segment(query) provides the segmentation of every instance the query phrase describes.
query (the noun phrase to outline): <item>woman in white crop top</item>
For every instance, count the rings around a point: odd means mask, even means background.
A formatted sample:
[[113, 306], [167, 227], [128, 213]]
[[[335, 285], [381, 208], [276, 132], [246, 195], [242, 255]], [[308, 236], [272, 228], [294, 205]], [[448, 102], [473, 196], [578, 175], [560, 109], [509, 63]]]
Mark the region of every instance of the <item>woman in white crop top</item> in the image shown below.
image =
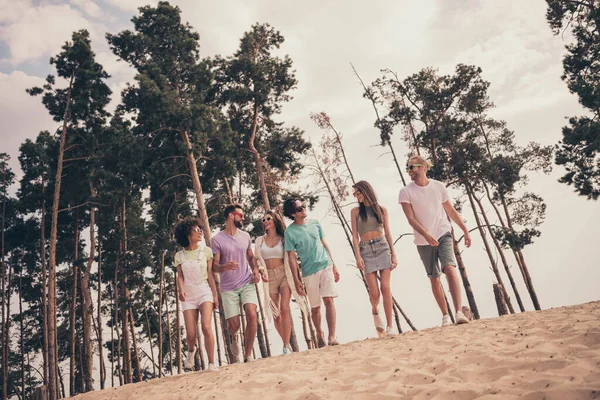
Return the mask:
[[256, 239], [254, 252], [260, 270], [266, 271], [268, 276], [268, 284], [263, 283], [265, 304], [270, 304], [266, 309], [267, 319], [273, 319], [275, 327], [283, 342], [283, 355], [289, 355], [292, 351], [290, 344], [291, 327], [290, 312], [290, 300], [292, 295], [303, 311], [310, 315], [310, 308], [305, 297], [298, 294], [295, 288], [294, 281], [288, 261], [284, 251], [284, 237], [285, 225], [282, 218], [277, 212], [268, 211], [262, 219], [263, 227], [265, 231], [264, 235]]
[[177, 267], [177, 287], [183, 312], [188, 350], [184, 364], [185, 368], [194, 370], [195, 365], [194, 361], [196, 338], [196, 332], [198, 324], [198, 313], [200, 313], [202, 330], [208, 361], [208, 370], [217, 370], [214, 359], [214, 341], [211, 318], [213, 309], [218, 309], [218, 296], [212, 270], [213, 255], [212, 250], [203, 243], [203, 232], [199, 219], [188, 217], [177, 223], [175, 230], [175, 236], [177, 243], [184, 249], [175, 255], [174, 263]]

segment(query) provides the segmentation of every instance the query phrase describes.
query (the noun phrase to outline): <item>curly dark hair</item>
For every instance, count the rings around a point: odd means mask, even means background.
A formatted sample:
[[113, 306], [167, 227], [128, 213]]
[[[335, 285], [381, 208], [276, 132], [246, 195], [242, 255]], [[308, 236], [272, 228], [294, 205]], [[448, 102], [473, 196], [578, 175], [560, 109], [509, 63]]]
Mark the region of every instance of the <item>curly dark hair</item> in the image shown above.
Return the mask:
[[[282, 217], [281, 216], [277, 211], [271, 210], [263, 214], [266, 216], [271, 216], [273, 219], [277, 235], [278, 235], [283, 238], [286, 227]], [[265, 232], [263, 226], [263, 230], [266, 234], [266, 230]]]
[[192, 228], [196, 226], [203, 230], [201, 222], [198, 218], [192, 217], [186, 217], [177, 223], [174, 229], [174, 233], [176, 241], [180, 246], [185, 248], [190, 246], [188, 236], [190, 235]]
[[283, 215], [288, 218], [292, 220], [294, 220], [293, 214], [297, 213], [296, 212], [296, 206], [295, 202], [298, 201], [302, 201], [301, 199], [297, 198], [290, 198], [286, 200], [285, 201], [283, 207]]

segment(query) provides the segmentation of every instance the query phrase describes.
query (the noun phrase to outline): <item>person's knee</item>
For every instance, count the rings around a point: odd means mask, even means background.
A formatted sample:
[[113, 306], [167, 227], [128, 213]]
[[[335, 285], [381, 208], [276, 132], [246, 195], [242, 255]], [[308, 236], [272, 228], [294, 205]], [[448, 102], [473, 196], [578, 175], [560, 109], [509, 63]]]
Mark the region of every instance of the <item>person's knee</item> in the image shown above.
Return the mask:
[[256, 308], [254, 307], [248, 307], [246, 311], [246, 319], [248, 323], [255, 323], [257, 319], [257, 315]]
[[313, 317], [315, 316], [319, 316], [320, 314], [320, 305], [319, 307], [315, 307], [311, 308], [311, 313]]
[[456, 267], [452, 265], [449, 265], [445, 267], [443, 271], [447, 278], [448, 279], [454, 278], [457, 276], [456, 271]]
[[290, 312], [290, 309], [289, 304], [281, 304], [280, 309], [280, 317], [284, 317], [289, 316]]
[[239, 316], [237, 316], [227, 320], [227, 329], [230, 333], [234, 333], [238, 331], [240, 327], [240, 321]]
[[202, 324], [201, 328], [204, 336], [207, 337], [212, 335], [212, 333], [211, 324], [209, 323], [205, 324]]
[[326, 309], [329, 309], [334, 307], [334, 298], [332, 297], [325, 297], [323, 298], [323, 302], [324, 304]]

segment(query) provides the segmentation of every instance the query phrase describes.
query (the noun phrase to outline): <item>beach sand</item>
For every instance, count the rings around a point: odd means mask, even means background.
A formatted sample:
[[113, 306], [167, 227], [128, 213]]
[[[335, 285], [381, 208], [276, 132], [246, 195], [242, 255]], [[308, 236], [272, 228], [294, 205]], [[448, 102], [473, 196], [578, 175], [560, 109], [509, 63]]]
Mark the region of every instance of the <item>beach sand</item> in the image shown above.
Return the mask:
[[218, 372], [191, 372], [175, 376], [77, 396], [81, 400], [107, 399], [311, 399], [465, 399], [600, 399], [600, 301], [580, 305], [474, 321], [467, 325], [428, 329], [381, 339], [372, 339], [298, 353], [288, 357], [279, 356], [253, 362], [222, 367]]

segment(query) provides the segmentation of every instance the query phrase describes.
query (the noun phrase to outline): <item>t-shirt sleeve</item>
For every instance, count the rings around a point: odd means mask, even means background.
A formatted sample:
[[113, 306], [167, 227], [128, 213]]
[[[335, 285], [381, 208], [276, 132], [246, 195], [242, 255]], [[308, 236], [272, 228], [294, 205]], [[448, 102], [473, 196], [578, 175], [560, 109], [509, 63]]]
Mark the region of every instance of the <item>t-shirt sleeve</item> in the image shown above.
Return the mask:
[[211, 249], [213, 254], [220, 254], [221, 252], [221, 245], [219, 242], [217, 237], [216, 237], [212, 239], [211, 244]]
[[323, 231], [321, 226], [319, 222], [316, 222], [317, 229], [318, 229], [319, 237], [321, 240], [324, 236]]
[[213, 252], [211, 248], [210, 247], [206, 247], [205, 250], [205, 254], [207, 262], [213, 258]]
[[442, 203], [448, 202], [449, 198], [448, 192], [446, 187], [443, 183], [439, 182], [440, 190], [441, 191]]
[[411, 203], [409, 194], [407, 189], [406, 188], [402, 188], [399, 193], [398, 201], [399, 205], [401, 203], [406, 203], [410, 204]]
[[285, 245], [284, 246], [285, 251], [295, 251], [295, 245], [292, 234], [288, 228], [284, 233], [284, 241]]

